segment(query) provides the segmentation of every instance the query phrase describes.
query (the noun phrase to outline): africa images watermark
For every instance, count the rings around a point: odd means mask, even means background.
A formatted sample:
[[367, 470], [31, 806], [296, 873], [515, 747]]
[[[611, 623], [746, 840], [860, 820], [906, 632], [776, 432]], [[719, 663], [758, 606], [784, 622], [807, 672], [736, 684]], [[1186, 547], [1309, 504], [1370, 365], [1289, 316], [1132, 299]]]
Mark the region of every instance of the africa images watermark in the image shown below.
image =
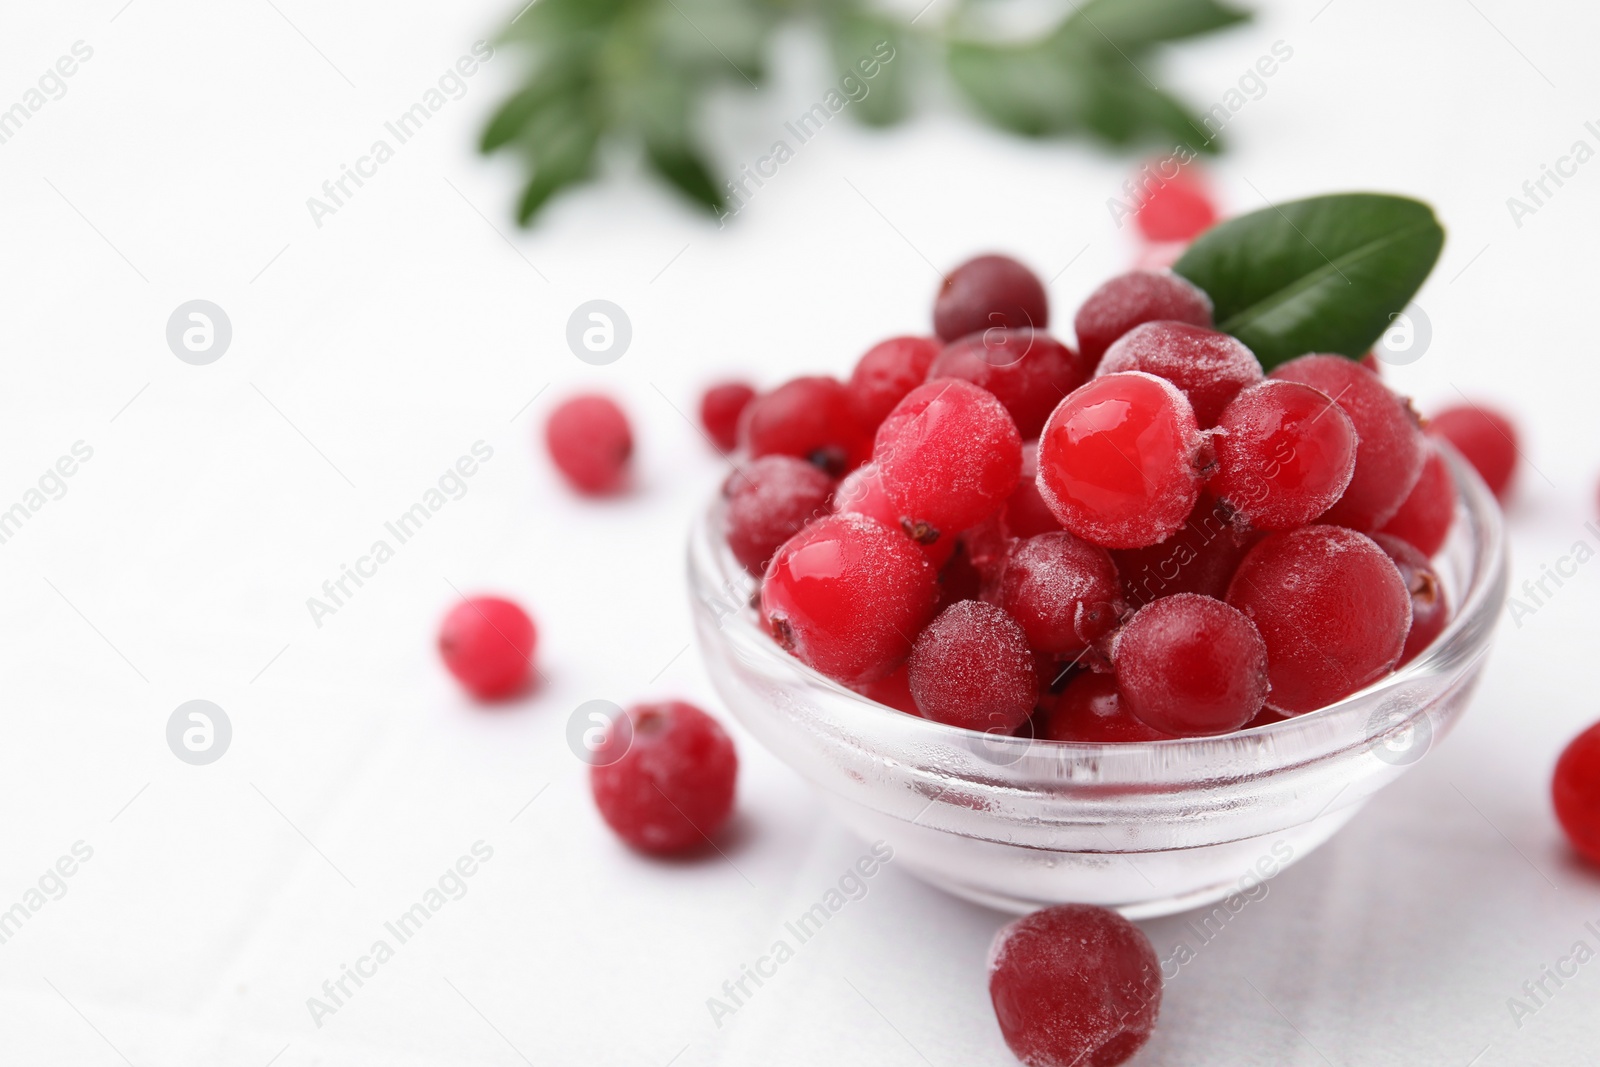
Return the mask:
[[1548, 964], [1542, 964], [1536, 977], [1523, 982], [1520, 988], [1521, 995], [1507, 997], [1506, 1006], [1517, 1029], [1521, 1029], [1526, 1019], [1533, 1016], [1550, 1003], [1566, 984], [1577, 977], [1582, 967], [1597, 956], [1595, 945], [1600, 944], [1600, 926], [1593, 920], [1585, 923], [1583, 929], [1586, 936], [1577, 940], [1565, 954]]
[[[1294, 848], [1282, 840], [1275, 842], [1237, 881], [1237, 891], [1230, 893], [1208, 911], [1191, 913], [1184, 923], [1186, 940], [1175, 941], [1171, 952], [1161, 959], [1162, 978], [1169, 981], [1177, 977], [1183, 967], [1197, 958], [1199, 951], [1217, 939], [1232, 921], [1251, 904], [1264, 900], [1270, 891], [1270, 882], [1294, 859]], [[1186, 939], [1192, 936], [1193, 943]]]
[[18, 102], [0, 111], [0, 145], [6, 144], [17, 135], [28, 121], [51, 101], [60, 101], [68, 92], [67, 80], [79, 71], [81, 64], [86, 63], [94, 56], [94, 49], [83, 40], [79, 40], [70, 45], [70, 54], [62, 55], [38, 77], [36, 84], [23, 92]]
[[75, 875], [83, 864], [88, 862], [94, 855], [94, 849], [82, 839], [70, 845], [70, 854], [63, 855], [40, 875], [35, 886], [25, 890], [18, 901], [9, 908], [0, 912], [0, 945], [8, 943], [31, 917], [43, 909], [48, 903], [62, 899], [68, 891], [67, 879]]
[[837, 86], [829, 89], [820, 100], [793, 120], [784, 123], [784, 128], [795, 140], [793, 147], [785, 137], [776, 139], [765, 154], [757, 158], [753, 164], [741, 164], [738, 175], [724, 183], [730, 206], [719, 214], [719, 226], [725, 225], [728, 219], [740, 213], [754, 195], [748, 184], [753, 182], [757, 190], [764, 187], [763, 177], [769, 180], [777, 176], [780, 167], [795, 157], [797, 150], [812, 139], [850, 103], [864, 100], [871, 91], [870, 83], [898, 53], [887, 40], [875, 43], [872, 54], [859, 59], [850, 72], [843, 75]]
[[1595, 139], [1595, 145], [1583, 137], [1574, 141], [1567, 153], [1557, 158], [1553, 164], [1543, 163], [1538, 177], [1524, 181], [1520, 191], [1525, 199], [1514, 196], [1507, 198], [1506, 205], [1515, 227], [1521, 229], [1525, 218], [1535, 214], [1565, 186], [1565, 180], [1576, 178], [1580, 168], [1597, 155], [1596, 144], [1600, 144], [1600, 123], [1589, 121], [1582, 127], [1587, 134]]
[[1522, 596], [1507, 596], [1506, 608], [1517, 629], [1523, 628], [1523, 620], [1535, 614], [1548, 603], [1567, 581], [1576, 577], [1580, 568], [1595, 557], [1600, 550], [1600, 529], [1592, 520], [1583, 525], [1588, 538], [1581, 537], [1573, 543], [1568, 552], [1558, 557], [1553, 563], [1541, 563], [1538, 577], [1524, 580], [1520, 590]]
[[0, 511], [0, 544], [9, 543], [28, 520], [48, 503], [62, 499], [69, 492], [67, 480], [77, 473], [81, 464], [88, 462], [94, 455], [94, 449], [81, 439], [71, 445], [69, 454], [61, 456], [39, 476], [35, 486], [24, 491], [18, 501]]

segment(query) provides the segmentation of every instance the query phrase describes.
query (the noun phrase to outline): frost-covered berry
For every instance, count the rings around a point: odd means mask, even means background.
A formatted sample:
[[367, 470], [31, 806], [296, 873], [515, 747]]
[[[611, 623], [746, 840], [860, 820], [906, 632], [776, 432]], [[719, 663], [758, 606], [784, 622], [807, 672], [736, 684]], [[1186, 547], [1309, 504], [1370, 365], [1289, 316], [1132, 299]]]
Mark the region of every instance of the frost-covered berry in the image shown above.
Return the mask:
[[1441, 451], [1430, 441], [1428, 447], [1428, 456], [1418, 481], [1397, 512], [1379, 531], [1398, 537], [1413, 545], [1426, 557], [1433, 557], [1444, 544], [1454, 520], [1457, 495], [1453, 476]]
[[739, 422], [743, 411], [756, 396], [756, 391], [749, 385], [743, 382], [727, 382], [710, 386], [702, 396], [699, 409], [702, 426], [717, 448], [724, 452], [730, 452], [737, 446]]
[[1127, 710], [1153, 729], [1176, 736], [1220, 735], [1241, 728], [1261, 710], [1268, 694], [1267, 648], [1256, 628], [1241, 611], [1213, 598], [1184, 592], [1155, 601], [1138, 610], [1120, 630], [1114, 644], [1113, 661], [1118, 691]]
[[600, 495], [616, 492], [624, 486], [633, 449], [633, 441], [628, 419], [620, 407], [607, 396], [592, 394], [572, 397], [553, 410], [544, 428], [547, 447], [555, 466], [574, 488], [585, 494]]
[[484, 596], [465, 599], [451, 610], [441, 625], [438, 637], [438, 648], [447, 668], [467, 690], [480, 700], [494, 700], [512, 696], [524, 688], [533, 669], [536, 629], [533, 621], [519, 605], [504, 598]]
[[1189, 400], [1200, 428], [1214, 426], [1223, 409], [1241, 390], [1262, 380], [1264, 373], [1254, 354], [1241, 342], [1227, 334], [1182, 322], [1160, 321], [1139, 325], [1115, 341], [1106, 351], [1095, 371], [1096, 376], [1125, 371], [1143, 371], [1171, 381]]
[[591, 767], [591, 788], [597, 806], [606, 823], [626, 842], [643, 851], [661, 854], [680, 852], [711, 838], [727, 819], [733, 808], [737, 773], [737, 758], [733, 742], [712, 717], [687, 702], [644, 704], [628, 710], [632, 738], [621, 757], [612, 759], [608, 746], [620, 746], [623, 735], [612, 727], [595, 753], [602, 761]]
[[874, 430], [904, 396], [927, 379], [929, 367], [944, 345], [939, 339], [919, 336], [898, 336], [879, 343], [867, 351], [857, 363], [847, 384], [857, 420], [862, 428]]
[[1006, 559], [999, 583], [999, 603], [1022, 628], [1031, 647], [1039, 652], [1072, 656], [1095, 644], [1119, 622], [1125, 608], [1114, 564], [1105, 550], [1063, 531], [1036, 535], [1014, 545]]
[[1274, 379], [1243, 390], [1222, 412], [1213, 443], [1217, 465], [1208, 488], [1230, 504], [1243, 520], [1256, 529], [1289, 529], [1311, 522], [1337, 502], [1350, 483], [1356, 464], [1357, 434], [1348, 416], [1325, 394], [1308, 386]]
[[1474, 467], [1498, 499], [1504, 501], [1510, 489], [1518, 460], [1518, 436], [1514, 424], [1503, 414], [1478, 404], [1468, 404], [1445, 409], [1428, 420], [1428, 432], [1451, 443]]
[[1187, 280], [1167, 270], [1136, 270], [1114, 277], [1099, 287], [1079, 309], [1074, 322], [1079, 349], [1084, 359], [1097, 364], [1111, 344], [1137, 325], [1161, 320], [1170, 320], [1207, 328], [1213, 325], [1213, 304], [1206, 294]]
[[1070, 348], [1038, 329], [986, 329], [952, 342], [941, 351], [928, 370], [928, 378], [958, 378], [969, 381], [994, 395], [1009, 413], [1023, 439], [1035, 438], [1056, 405], [1088, 378], [1090, 368]]
[[946, 276], [937, 295], [934, 310], [935, 331], [942, 340], [951, 341], [971, 333], [995, 327], [1044, 329], [1048, 324], [1048, 300], [1043, 286], [1031, 270], [1010, 257], [998, 255], [982, 255], [966, 262]]
[[1114, 676], [1093, 671], [1079, 671], [1036, 719], [1036, 739], [1084, 743], [1121, 743], [1163, 740], [1171, 736], [1154, 729], [1134, 716], [1124, 707]]
[[923, 717], [949, 725], [987, 732], [1012, 733], [1033, 711], [1037, 685], [1033, 658], [1021, 627], [1000, 608], [977, 600], [963, 600], [944, 609], [918, 636], [909, 663], [909, 684], [916, 705]]
[[805, 461], [786, 455], [765, 455], [748, 462], [728, 476], [722, 490], [728, 502], [725, 515], [725, 537], [734, 556], [749, 573], [759, 576], [777, 549], [813, 519], [825, 514], [834, 483], [823, 471]]
[[788, 382], [750, 402], [743, 416], [741, 435], [752, 457], [778, 453], [804, 459], [838, 478], [866, 460], [872, 436], [857, 420], [848, 389], [835, 379], [827, 377], [801, 377]]

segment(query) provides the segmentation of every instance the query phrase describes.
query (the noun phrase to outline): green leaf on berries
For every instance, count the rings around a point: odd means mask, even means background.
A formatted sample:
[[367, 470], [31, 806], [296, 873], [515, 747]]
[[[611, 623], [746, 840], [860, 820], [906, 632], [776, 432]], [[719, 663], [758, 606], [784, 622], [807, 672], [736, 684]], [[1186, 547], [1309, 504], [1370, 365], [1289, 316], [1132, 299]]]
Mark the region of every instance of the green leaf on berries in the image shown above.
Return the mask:
[[1428, 205], [1412, 199], [1381, 194], [1359, 193], [1322, 196], [1273, 206], [1220, 223], [1198, 237], [1172, 269], [1204, 290], [1214, 302], [1216, 327], [1248, 344], [1267, 369], [1309, 352], [1336, 353], [1359, 359], [1391, 324], [1392, 316], [1405, 308], [1435, 265], [1444, 241], [1444, 231]]

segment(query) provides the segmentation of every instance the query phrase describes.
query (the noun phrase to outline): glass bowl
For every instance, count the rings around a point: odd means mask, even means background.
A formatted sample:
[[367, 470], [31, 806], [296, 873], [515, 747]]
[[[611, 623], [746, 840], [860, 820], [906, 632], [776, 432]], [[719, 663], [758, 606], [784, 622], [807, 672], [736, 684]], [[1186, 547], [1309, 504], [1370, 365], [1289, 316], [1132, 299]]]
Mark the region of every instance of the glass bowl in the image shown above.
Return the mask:
[[834, 812], [867, 842], [887, 841], [895, 864], [958, 896], [1005, 911], [1025, 912], [1064, 901], [1104, 905], [1135, 919], [1174, 913], [1251, 890], [1327, 840], [1374, 794], [1427, 754], [1463, 713], [1487, 653], [1507, 583], [1503, 519], [1493, 496], [1468, 465], [1452, 452], [1447, 456], [1461, 498], [1449, 540], [1434, 561], [1456, 614], [1439, 639], [1405, 668], [1335, 704], [1302, 716], [1221, 737], [1118, 744], [1068, 743], [980, 734], [925, 720], [873, 702], [814, 671], [780, 649], [764, 631], [750, 603], [757, 584], [731, 556], [721, 535], [724, 503], [720, 494], [693, 527], [689, 553], [691, 599], [698, 640], [717, 692], [754, 737], [811, 782]]

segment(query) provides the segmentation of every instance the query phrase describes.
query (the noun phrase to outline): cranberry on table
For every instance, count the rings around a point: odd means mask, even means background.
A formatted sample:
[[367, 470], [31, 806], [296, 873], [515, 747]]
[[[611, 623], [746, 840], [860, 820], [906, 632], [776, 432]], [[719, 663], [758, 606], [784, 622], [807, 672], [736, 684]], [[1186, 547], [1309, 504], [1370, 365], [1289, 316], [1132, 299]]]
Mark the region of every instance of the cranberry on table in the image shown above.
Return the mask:
[[1140, 372], [1121, 372], [1094, 379], [1071, 394], [1054, 410], [1039, 439], [1037, 483], [1042, 497], [1066, 530], [1107, 548], [1137, 548], [1161, 542], [1182, 527], [1197, 501], [1202, 486], [1199, 468], [1203, 440], [1188, 401], [1170, 381]]
[[1450, 619], [1450, 611], [1446, 593], [1442, 582], [1426, 556], [1412, 544], [1392, 535], [1377, 533], [1370, 536], [1396, 565], [1411, 597], [1412, 613], [1411, 625], [1397, 667], [1407, 664], [1430, 645], [1444, 630]]
[[870, 432], [858, 422], [848, 389], [831, 377], [801, 377], [788, 382], [750, 402], [743, 416], [741, 435], [752, 456], [779, 454], [805, 459], [837, 478], [865, 461], [871, 442]]
[[623, 734], [610, 732], [595, 753], [601, 761], [590, 769], [592, 793], [603, 820], [627, 843], [643, 851], [660, 854], [681, 852], [711, 838], [730, 816], [734, 802], [738, 762], [733, 742], [711, 715], [683, 701], [641, 705], [628, 710], [632, 739], [623, 755], [613, 760], [607, 746], [621, 746]]
[[1159, 598], [1182, 592], [1191, 592], [1222, 599], [1237, 566], [1259, 535], [1241, 529], [1234, 521], [1233, 507], [1220, 501], [1208, 489], [1202, 492], [1183, 528], [1156, 545], [1112, 551], [1125, 595], [1132, 606], [1141, 606]]
[[1179, 737], [1223, 734], [1243, 727], [1262, 709], [1268, 693], [1267, 646], [1254, 625], [1242, 612], [1217, 599], [1185, 592], [1160, 599], [1138, 610], [1121, 629], [1114, 643], [1113, 660], [1118, 691], [1127, 710], [1151, 728]]
[[1434, 556], [1444, 544], [1454, 520], [1457, 495], [1453, 476], [1441, 451], [1430, 441], [1428, 445], [1428, 455], [1418, 482], [1394, 516], [1379, 531], [1398, 537], [1412, 544], [1426, 557]]
[[1559, 822], [1575, 850], [1592, 863], [1600, 864], [1600, 723], [1589, 728], [1572, 741], [1563, 752], [1556, 765], [1552, 783], [1552, 799]]
[[1392, 518], [1416, 484], [1426, 460], [1426, 443], [1413, 412], [1376, 377], [1355, 361], [1339, 355], [1315, 354], [1296, 358], [1272, 370], [1271, 379], [1298, 382], [1326, 393], [1350, 418], [1358, 438], [1355, 469], [1343, 495], [1322, 517], [1322, 521], [1365, 531], [1378, 529]]
[[751, 386], [743, 382], [728, 382], [710, 386], [702, 396], [699, 409], [702, 426], [719, 450], [730, 453], [737, 446], [739, 420], [744, 410], [757, 394]]
[[532, 664], [536, 643], [536, 630], [533, 621], [521, 607], [512, 601], [492, 596], [467, 598], [451, 610], [444, 619], [438, 635], [438, 648], [447, 668], [472, 695], [482, 700], [496, 700], [514, 695], [525, 687], [533, 668]]
[[909, 538], [861, 515], [839, 514], [820, 518], [783, 545], [770, 563], [760, 593], [760, 614], [777, 643], [808, 665], [845, 685], [861, 685], [886, 676], [910, 655], [913, 638], [931, 618], [938, 599], [937, 572]]
[[589, 394], [571, 397], [556, 407], [547, 420], [545, 434], [548, 450], [557, 468], [573, 487], [587, 495], [604, 495], [618, 491], [624, 486], [633, 449], [632, 433], [626, 415], [614, 401], [604, 395]]
[[1036, 718], [1036, 738], [1045, 740], [1085, 743], [1121, 743], [1163, 740], [1171, 736], [1154, 729], [1134, 716], [1124, 707], [1114, 676], [1093, 671], [1081, 671], [1070, 680], [1048, 708]]
[[994, 395], [1007, 410], [1024, 440], [1036, 437], [1056, 404], [1088, 378], [1090, 369], [1070, 348], [1039, 330], [1027, 328], [990, 328], [952, 342], [940, 352], [928, 370], [928, 378], [958, 378], [969, 381]]
[[867, 351], [856, 364], [848, 383], [852, 406], [859, 424], [866, 429], [875, 429], [904, 396], [927, 379], [928, 369], [943, 346], [938, 338], [901, 335], [879, 343]]
[[1477, 404], [1469, 404], [1445, 409], [1428, 420], [1428, 433], [1449, 441], [1478, 472], [1495, 496], [1503, 502], [1511, 486], [1518, 459], [1518, 439], [1515, 427], [1505, 415]]
[[[883, 487], [876, 463], [870, 462], [858, 468], [841, 481], [832, 501], [832, 510], [836, 513], [853, 513], [872, 519], [909, 537], [913, 531], [902, 521], [900, 512]], [[915, 542], [936, 568], [945, 566], [957, 548], [958, 538], [950, 536], [941, 536], [931, 541], [919, 541]]]
[[923, 717], [949, 725], [981, 731], [1010, 734], [1028, 718], [1033, 709], [1038, 685], [1032, 655], [1022, 628], [999, 607], [976, 600], [963, 600], [945, 609], [918, 635], [909, 662], [909, 684], [916, 706]]
[[1265, 374], [1254, 354], [1241, 342], [1227, 334], [1181, 322], [1161, 321], [1140, 324], [1115, 341], [1106, 351], [1095, 371], [1096, 376], [1125, 371], [1143, 371], [1171, 381], [1189, 400], [1200, 428], [1214, 426], [1223, 409], [1242, 389], [1261, 381]]
[[1135, 214], [1136, 225], [1147, 240], [1159, 242], [1191, 240], [1216, 223], [1217, 211], [1201, 179], [1191, 169], [1180, 169], [1176, 177], [1161, 180], [1146, 197]]
[[1394, 562], [1367, 536], [1342, 527], [1318, 525], [1271, 534], [1250, 550], [1231, 582], [1226, 601], [1249, 617], [1266, 643], [1270, 685], [1267, 706], [1288, 714], [1303, 714], [1339, 700], [1386, 675], [1400, 659], [1411, 623], [1411, 595]]
[[999, 1028], [1009, 1048], [1027, 1067], [1114, 1067], [1127, 1061], [1148, 1041], [1158, 1016], [1162, 994], [1160, 961], [1141, 929], [1111, 910], [1089, 905], [1064, 903], [1018, 919], [999, 931], [989, 953], [989, 989]]
[[1355, 428], [1347, 414], [1326, 394], [1312, 387], [1275, 379], [1245, 389], [1222, 412], [1214, 445], [1218, 465], [1208, 487], [1231, 505], [1242, 518], [1256, 529], [1288, 529], [1310, 523], [1330, 508], [1347, 489], [1355, 469], [1358, 443]]
[[1005, 562], [999, 585], [999, 605], [1020, 625], [1033, 649], [1044, 653], [1072, 656], [1085, 650], [1110, 633], [1125, 609], [1115, 565], [1105, 550], [1064, 531], [1036, 535], [1013, 546]]
[[1136, 270], [1114, 277], [1096, 289], [1079, 309], [1074, 324], [1080, 353], [1085, 360], [1097, 363], [1111, 344], [1137, 325], [1161, 320], [1170, 320], [1207, 328], [1213, 327], [1213, 304], [1206, 294], [1187, 280], [1167, 270]]
[[909, 393], [878, 428], [873, 454], [884, 487], [913, 539], [930, 542], [944, 535], [952, 536], [997, 512], [1018, 483], [1022, 460], [1022, 441], [1008, 412], [992, 394], [961, 379], [934, 379]]
[[998, 255], [983, 255], [967, 261], [945, 277], [935, 301], [934, 312], [935, 331], [942, 340], [951, 341], [971, 333], [994, 327], [1028, 327], [1042, 329], [1048, 325], [1048, 299], [1043, 286], [1030, 269], [1010, 257]]
[[726, 539], [734, 556], [749, 573], [759, 576], [777, 549], [813, 519], [825, 513], [834, 484], [827, 474], [811, 464], [791, 456], [767, 455], [748, 461], [729, 475], [722, 488], [728, 502], [724, 519]]

